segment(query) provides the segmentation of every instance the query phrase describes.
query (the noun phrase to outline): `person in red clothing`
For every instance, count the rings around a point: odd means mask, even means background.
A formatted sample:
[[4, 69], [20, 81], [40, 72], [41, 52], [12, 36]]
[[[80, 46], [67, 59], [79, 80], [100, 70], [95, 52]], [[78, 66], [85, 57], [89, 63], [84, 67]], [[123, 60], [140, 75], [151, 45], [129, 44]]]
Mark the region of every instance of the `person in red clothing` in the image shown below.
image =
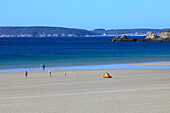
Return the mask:
[[25, 78], [27, 78], [28, 73], [29, 72], [25, 71]]
[[41, 63], [40, 68], [42, 71], [43, 69], [43, 65]]

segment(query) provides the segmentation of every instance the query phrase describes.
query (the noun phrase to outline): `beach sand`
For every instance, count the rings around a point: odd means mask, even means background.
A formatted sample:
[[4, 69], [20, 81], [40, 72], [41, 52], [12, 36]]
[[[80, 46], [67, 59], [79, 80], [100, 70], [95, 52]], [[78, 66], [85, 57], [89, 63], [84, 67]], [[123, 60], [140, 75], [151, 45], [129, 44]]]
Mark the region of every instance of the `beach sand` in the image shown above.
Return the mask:
[[[53, 78], [48, 76], [48, 71], [36, 71], [28, 72], [28, 78], [24, 78], [24, 72], [16, 72], [0, 73], [0, 113], [170, 113], [170, 70], [143, 70], [145, 69], [137, 70], [128, 69], [130, 70], [58, 70], [52, 71]], [[111, 79], [104, 79], [103, 74], [108, 71], [112, 77]], [[68, 75], [64, 78], [64, 72]], [[79, 76], [75, 76], [78, 71]]]

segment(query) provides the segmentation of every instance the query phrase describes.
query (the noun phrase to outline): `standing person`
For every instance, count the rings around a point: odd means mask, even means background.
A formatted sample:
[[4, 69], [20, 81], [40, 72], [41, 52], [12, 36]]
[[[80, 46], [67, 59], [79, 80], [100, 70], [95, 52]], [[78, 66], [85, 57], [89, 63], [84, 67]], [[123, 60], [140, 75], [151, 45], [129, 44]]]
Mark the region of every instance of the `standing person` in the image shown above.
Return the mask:
[[25, 78], [27, 78], [28, 73], [29, 72], [25, 71]]
[[66, 72], [64, 72], [64, 76], [66, 77]]
[[41, 63], [40, 68], [42, 71], [43, 69], [43, 65]]
[[43, 70], [45, 70], [45, 64], [43, 64]]
[[51, 75], [52, 71], [50, 70], [48, 70], [49, 75], [51, 78], [52, 74]]

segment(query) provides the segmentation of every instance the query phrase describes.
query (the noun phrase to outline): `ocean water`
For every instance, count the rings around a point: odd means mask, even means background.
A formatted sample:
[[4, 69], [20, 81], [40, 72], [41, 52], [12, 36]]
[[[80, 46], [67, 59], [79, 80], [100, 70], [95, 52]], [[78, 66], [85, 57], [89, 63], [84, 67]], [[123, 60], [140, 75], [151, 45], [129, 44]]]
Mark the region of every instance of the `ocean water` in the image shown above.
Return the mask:
[[[110, 42], [108, 41], [114, 37], [69, 37], [47, 38], [19, 38], [13, 37], [15, 38], [0, 38], [0, 73], [4, 70], [36, 68], [39, 68], [40, 64], [46, 64], [46, 67], [50, 68], [59, 69], [70, 67], [92, 66], [97, 65], [123, 64], [130, 63], [154, 62], [165, 62], [170, 61], [170, 42]], [[136, 37], [141, 39], [146, 37]], [[133, 37], [128, 37], [131, 38]]]

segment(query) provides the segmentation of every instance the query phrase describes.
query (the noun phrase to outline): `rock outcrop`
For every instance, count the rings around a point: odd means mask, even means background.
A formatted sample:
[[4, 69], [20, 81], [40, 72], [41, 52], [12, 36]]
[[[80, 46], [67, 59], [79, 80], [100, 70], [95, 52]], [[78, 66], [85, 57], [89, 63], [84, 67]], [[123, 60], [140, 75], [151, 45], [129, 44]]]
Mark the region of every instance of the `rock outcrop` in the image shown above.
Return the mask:
[[160, 39], [170, 39], [170, 30], [169, 30], [162, 32], [160, 35]]
[[149, 36], [150, 33], [152, 33], [152, 32], [148, 32], [143, 36]]
[[117, 36], [114, 38], [108, 41], [111, 42], [170, 42], [170, 30], [168, 30], [163, 32], [162, 32], [159, 39], [158, 37], [157, 39], [157, 34], [153, 32], [148, 32], [145, 36], [147, 37], [145, 39], [141, 39], [131, 38], [128, 39], [126, 35], [122, 35], [120, 39], [119, 36]]
[[157, 34], [153, 32], [150, 32], [146, 34], [146, 39], [157, 39]]
[[121, 38], [122, 39], [127, 39], [127, 36], [126, 35], [122, 35]]
[[121, 39], [113, 39], [108, 41], [111, 42], [170, 42], [170, 39], [159, 39], [161, 38], [155, 39], [138, 39], [134, 38], [128, 39], [123, 39], [119, 38]]
[[120, 38], [117, 34], [114, 39], [119, 39]]
[[112, 40], [111, 38], [110, 42], [136, 42], [138, 40], [136, 38], [128, 39], [126, 35], [122, 35], [121, 37], [117, 36], [115, 36]]
[[161, 38], [157, 38], [157, 37], [156, 33], [151, 32], [153, 33], [148, 33], [148, 36], [144, 39], [130, 38], [128, 39], [126, 35], [122, 35], [121, 37], [117, 36], [110, 40], [108, 41], [111, 42], [170, 42], [170, 30], [168, 30], [166, 31], [161, 33], [162, 35], [162, 37]]
[[120, 39], [120, 38], [117, 34], [111, 41], [117, 40]]

